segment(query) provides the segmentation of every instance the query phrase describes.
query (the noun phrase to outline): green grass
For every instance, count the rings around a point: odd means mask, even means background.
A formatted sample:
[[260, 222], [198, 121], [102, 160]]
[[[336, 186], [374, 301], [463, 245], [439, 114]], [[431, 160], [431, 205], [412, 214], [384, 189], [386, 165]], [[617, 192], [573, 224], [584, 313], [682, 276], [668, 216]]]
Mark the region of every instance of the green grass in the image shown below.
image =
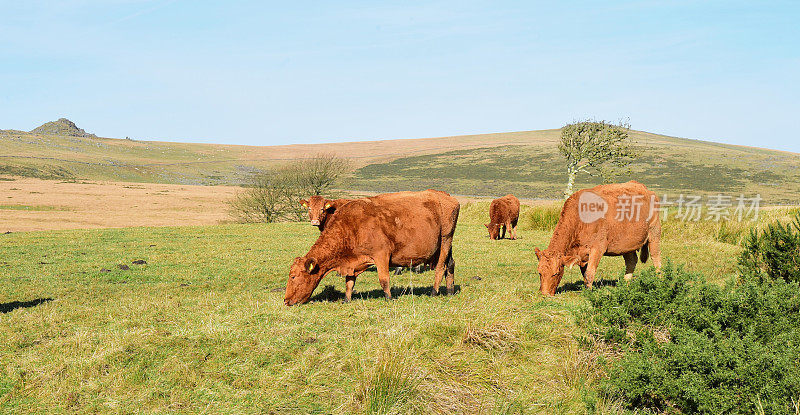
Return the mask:
[[[318, 232], [306, 224], [228, 225], [201, 227], [55, 231], [0, 235], [0, 273], [3, 283], [0, 320], [0, 413], [44, 412], [293, 413], [573, 413], [583, 411], [585, 391], [595, 388], [602, 373], [592, 355], [579, 347], [575, 337], [583, 335], [575, 313], [585, 306], [578, 270], [569, 271], [556, 298], [539, 297], [533, 246], [545, 246], [551, 232], [520, 229], [518, 241], [490, 241], [477, 210], [462, 217], [455, 238], [457, 295], [429, 298], [432, 272], [392, 277], [396, 300], [384, 301], [374, 271], [358, 277], [354, 302], [347, 304], [335, 300], [343, 297], [344, 280], [332, 273], [323, 280], [310, 304], [288, 308], [281, 303], [289, 265], [293, 257], [305, 254]], [[665, 255], [720, 282], [735, 272], [734, 258], [740, 248], [701, 234], [694, 238], [665, 240]], [[608, 283], [623, 274], [621, 258], [605, 258], [601, 264], [601, 278]], [[604, 412], [614, 412], [614, 402], [599, 402]], [[137, 258], [147, 260], [147, 265], [132, 265]]]

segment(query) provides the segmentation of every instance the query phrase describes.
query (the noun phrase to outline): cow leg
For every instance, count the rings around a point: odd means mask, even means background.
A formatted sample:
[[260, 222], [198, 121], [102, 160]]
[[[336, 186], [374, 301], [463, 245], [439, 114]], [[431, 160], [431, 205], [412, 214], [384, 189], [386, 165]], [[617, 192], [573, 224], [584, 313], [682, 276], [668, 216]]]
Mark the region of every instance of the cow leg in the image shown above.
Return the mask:
[[455, 263], [451, 252], [448, 256], [449, 258], [447, 263], [446, 278], [447, 291], [448, 295], [452, 295], [455, 293], [454, 282], [454, 275]]
[[435, 277], [431, 295], [434, 296], [438, 295], [439, 287], [442, 279], [445, 275], [447, 270], [448, 262], [452, 254], [452, 236], [447, 237], [443, 237], [440, 247], [438, 259], [435, 268]]
[[347, 276], [345, 277], [346, 281], [346, 286], [345, 301], [350, 303], [351, 299], [353, 290], [356, 278], [355, 276]]
[[626, 271], [624, 278], [627, 282], [633, 277], [633, 273], [637, 264], [637, 258], [636, 251], [632, 251], [634, 252], [629, 252], [623, 255], [625, 261]]
[[379, 280], [379, 282], [385, 294], [385, 298], [388, 300], [392, 298], [391, 293], [390, 277], [389, 260], [387, 256], [378, 261], [375, 261], [376, 266]]
[[506, 228], [509, 230], [510, 238], [511, 240], [515, 240], [516, 238], [515, 228], [510, 222], [506, 224]]
[[501, 233], [499, 239], [504, 239], [506, 234], [506, 227], [503, 223], [503, 225], [500, 225], [500, 231]]
[[650, 229], [648, 236], [648, 244], [649, 254], [652, 259], [655, 268], [660, 269], [662, 264], [661, 259], [660, 243], [661, 241], [661, 229], [659, 224], [659, 227], [655, 229]]
[[444, 276], [444, 267], [439, 267], [438, 262], [434, 269], [434, 281], [431, 293], [431, 296], [438, 296], [440, 284], [443, 276]]
[[604, 252], [599, 249], [591, 249], [588, 262], [586, 266], [586, 271], [584, 274], [584, 282], [587, 288], [591, 289], [596, 276], [597, 269], [599, 266], [600, 259], [602, 258]]

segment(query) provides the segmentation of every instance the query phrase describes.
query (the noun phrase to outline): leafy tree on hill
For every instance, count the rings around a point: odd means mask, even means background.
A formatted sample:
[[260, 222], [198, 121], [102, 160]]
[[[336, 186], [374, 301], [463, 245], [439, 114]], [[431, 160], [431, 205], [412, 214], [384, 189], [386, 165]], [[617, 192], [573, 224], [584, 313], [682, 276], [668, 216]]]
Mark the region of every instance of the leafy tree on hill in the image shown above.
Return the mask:
[[565, 200], [573, 193], [574, 182], [577, 174], [581, 172], [600, 177], [604, 182], [610, 182], [618, 169], [630, 165], [636, 155], [629, 141], [628, 133], [630, 126], [626, 121], [615, 124], [604, 121], [586, 120], [565, 125], [561, 131], [560, 151], [567, 161], [568, 182], [564, 192]]

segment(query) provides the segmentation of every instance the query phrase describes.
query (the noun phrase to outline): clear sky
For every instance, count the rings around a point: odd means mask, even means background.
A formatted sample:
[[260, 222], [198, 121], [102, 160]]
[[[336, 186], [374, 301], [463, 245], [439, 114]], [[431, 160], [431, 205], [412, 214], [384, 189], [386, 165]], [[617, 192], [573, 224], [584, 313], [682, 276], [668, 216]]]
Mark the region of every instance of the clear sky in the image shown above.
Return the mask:
[[27, 130], [62, 116], [101, 136], [261, 145], [420, 137], [557, 128], [567, 122], [588, 117], [613, 120], [628, 118], [635, 129], [691, 138], [800, 151], [800, 1], [672, 0], [545, 2], [527, 1], [318, 1], [82, 0], [0, 0], [0, 127]]

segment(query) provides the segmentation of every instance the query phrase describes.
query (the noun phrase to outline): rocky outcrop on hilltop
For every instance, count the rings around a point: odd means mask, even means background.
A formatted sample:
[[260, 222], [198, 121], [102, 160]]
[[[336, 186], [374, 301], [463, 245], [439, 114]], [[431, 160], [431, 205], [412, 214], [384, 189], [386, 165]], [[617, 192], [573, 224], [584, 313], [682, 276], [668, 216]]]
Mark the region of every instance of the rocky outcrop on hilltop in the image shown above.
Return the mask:
[[97, 137], [93, 134], [88, 133], [83, 129], [77, 127], [75, 123], [65, 118], [60, 118], [55, 121], [48, 122], [30, 131], [31, 133], [63, 136], [84, 137]]

